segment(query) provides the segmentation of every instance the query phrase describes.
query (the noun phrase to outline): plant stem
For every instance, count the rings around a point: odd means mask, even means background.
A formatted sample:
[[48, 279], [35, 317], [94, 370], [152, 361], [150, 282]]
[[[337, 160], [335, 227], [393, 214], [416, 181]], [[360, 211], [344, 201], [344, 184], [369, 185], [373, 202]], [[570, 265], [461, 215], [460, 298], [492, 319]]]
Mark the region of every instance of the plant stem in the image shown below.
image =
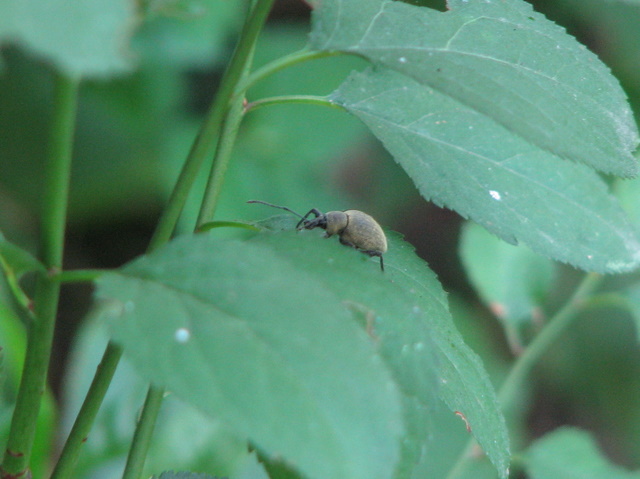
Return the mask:
[[[517, 397], [534, 368], [553, 344], [567, 331], [580, 312], [587, 303], [590, 295], [598, 288], [602, 281], [602, 276], [594, 273], [586, 275], [571, 297], [542, 330], [525, 350], [523, 354], [517, 359], [499, 390], [498, 399], [507, 417], [516, 406]], [[461, 476], [466, 462], [470, 459], [475, 441], [470, 439], [448, 475], [448, 479], [453, 479]]]
[[97, 279], [109, 270], [93, 269], [82, 269], [78, 270], [63, 271], [51, 277], [52, 280], [62, 283], [78, 283], [95, 281]]
[[204, 224], [212, 220], [218, 201], [222, 184], [230, 161], [231, 155], [242, 117], [243, 109], [242, 103], [238, 100], [230, 109], [224, 123], [220, 139], [204, 195], [196, 225], [196, 231]]
[[586, 275], [567, 303], [560, 309], [526, 349], [524, 353], [517, 360], [501, 387], [498, 396], [500, 402], [504, 410], [515, 407], [515, 402], [521, 389], [535, 366], [549, 349], [569, 328], [584, 306], [588, 298], [602, 282], [602, 276], [594, 273]]
[[278, 96], [261, 99], [250, 103], [245, 107], [245, 112], [253, 111], [261, 107], [275, 104], [294, 103], [311, 104], [327, 106], [338, 109], [344, 109], [343, 107], [333, 102], [326, 97], [309, 95], [288, 95], [284, 96]]
[[[45, 390], [59, 296], [60, 284], [45, 274], [39, 274], [34, 302], [36, 320], [31, 323], [28, 331], [26, 357], [2, 467], [2, 477], [27, 477], [40, 403]], [[62, 261], [69, 186], [78, 89], [78, 81], [56, 73], [54, 80], [54, 107], [44, 174], [45, 182], [43, 192], [41, 240], [41, 259], [51, 274], [62, 269]]]
[[123, 479], [139, 479], [142, 474], [145, 461], [151, 441], [157, 418], [161, 407], [164, 391], [162, 388], [151, 386], [148, 391], [146, 399], [136, 429], [132, 442], [124, 472]]
[[300, 50], [279, 58], [263, 66], [245, 78], [238, 87], [237, 91], [245, 92], [252, 86], [264, 78], [286, 68], [306, 61], [345, 54], [344, 52], [338, 51], [313, 51], [305, 48]]
[[57, 479], [70, 478], [79, 456], [80, 450], [92, 426], [117, 367], [122, 354], [121, 348], [110, 342], [106, 349], [88, 392], [67, 439], [65, 445], [50, 479]]
[[246, 66], [250, 57], [256, 40], [270, 10], [274, 0], [259, 0], [250, 12], [244, 25], [240, 38], [228, 67], [223, 77], [214, 101], [190, 151], [171, 196], [167, 207], [160, 220], [148, 249], [152, 251], [169, 240], [186, 201], [188, 194], [205, 159], [212, 154], [214, 146], [220, 135], [220, 130], [224, 119], [228, 111], [230, 100], [238, 83], [246, 70]]
[[[228, 163], [228, 157], [234, 141], [242, 114], [242, 98], [235, 89], [238, 83], [247, 73], [257, 38], [275, 0], [257, 0], [250, 11], [228, 68], [224, 76], [206, 123], [203, 127], [186, 162], [170, 201], [178, 206], [168, 209], [161, 220], [149, 246], [151, 251], [168, 241], [196, 175], [204, 159], [215, 141], [222, 126], [213, 167], [197, 226], [203, 224], [208, 219], [201, 220], [203, 211], [214, 211], [222, 178], [217, 177], [222, 169], [222, 177]], [[164, 390], [152, 385], [149, 389], [134, 436], [122, 479], [139, 479], [141, 475], [164, 394]]]

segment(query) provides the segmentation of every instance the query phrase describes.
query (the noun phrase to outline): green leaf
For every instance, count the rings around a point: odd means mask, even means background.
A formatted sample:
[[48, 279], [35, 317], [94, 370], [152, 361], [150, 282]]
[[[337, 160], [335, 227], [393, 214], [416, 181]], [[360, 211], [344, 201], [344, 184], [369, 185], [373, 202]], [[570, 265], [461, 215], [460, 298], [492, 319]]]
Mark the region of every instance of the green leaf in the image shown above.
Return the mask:
[[[325, 288], [338, 296], [374, 341], [380, 354], [391, 372], [403, 395], [404, 415], [407, 431], [402, 442], [401, 456], [395, 478], [410, 477], [401, 474], [409, 474], [428, 446], [430, 434], [434, 434], [429, 427], [429, 416], [438, 402], [439, 362], [430, 322], [450, 318], [444, 293], [434, 274], [425, 266], [421, 284], [407, 288], [399, 287], [397, 283], [411, 263], [424, 264], [397, 234], [387, 233], [390, 251], [385, 256], [385, 274], [366, 268], [355, 268], [349, 264], [352, 259], [368, 259], [363, 255], [338, 245], [332, 245], [329, 259], [317, 251], [284, 241], [282, 235], [268, 235], [263, 240], [284, 260], [300, 265], [312, 272]], [[298, 220], [290, 215], [281, 215], [267, 219], [259, 225], [272, 230], [292, 229]], [[302, 232], [300, 236], [317, 236], [315, 232]], [[432, 300], [421, 304], [423, 295], [427, 295]]]
[[[404, 290], [417, 292], [418, 307], [426, 309], [430, 321], [431, 333], [438, 363], [439, 387], [439, 395], [452, 412], [461, 414], [468, 425], [471, 432], [498, 471], [501, 478], [507, 478], [510, 459], [509, 437], [504, 418], [497, 400], [494, 389], [480, 358], [467, 346], [455, 326], [449, 313], [445, 314], [438, 313], [441, 309], [446, 308], [446, 297], [443, 291], [429, 286], [430, 282], [435, 280], [435, 276], [423, 262], [410, 261], [415, 254], [410, 246], [403, 244], [390, 249], [385, 265], [394, 261], [404, 265], [399, 276], [394, 277], [394, 283]], [[460, 427], [466, 427], [461, 420]]]
[[0, 261], [1, 261], [6, 273], [10, 272], [12, 276], [19, 280], [25, 273], [36, 271], [43, 272], [47, 271], [43, 264], [30, 253], [8, 241], [0, 231]]
[[353, 74], [332, 96], [333, 100], [342, 105], [365, 122], [412, 178], [424, 197], [452, 209], [477, 222], [506, 241], [514, 243], [520, 240], [536, 252], [590, 271], [605, 272], [619, 272], [636, 268], [640, 260], [640, 246], [636, 232], [597, 174], [585, 166], [563, 161], [511, 134], [497, 123], [426, 86], [421, 85], [404, 76], [386, 69]]
[[[335, 261], [327, 261], [325, 257], [282, 242], [279, 234], [266, 238], [282, 255], [296, 258], [296, 264], [305, 263], [325, 281], [325, 286], [341, 297], [353, 309], [370, 318], [364, 323], [376, 339], [381, 354], [392, 372], [404, 395], [405, 419], [408, 429], [403, 445], [403, 459], [397, 474], [407, 474], [418, 461], [428, 435], [435, 435], [424, 423], [433, 405], [433, 395], [436, 391], [452, 412], [458, 412], [464, 415], [474, 435], [502, 476], [506, 474], [510, 458], [508, 433], [492, 386], [481, 360], [464, 342], [453, 322], [447, 306], [447, 298], [434, 273], [416, 256], [412, 246], [405, 242], [395, 233], [387, 233], [390, 249], [385, 255], [385, 281], [367, 271], [360, 273], [349, 267], [349, 275], [331, 275]], [[276, 228], [283, 228], [287, 218], [293, 226], [295, 219], [287, 215], [273, 217], [269, 222]], [[432, 376], [435, 367], [437, 378]]]
[[524, 245], [514, 246], [502, 241], [475, 223], [468, 222], [463, 229], [461, 238], [460, 255], [469, 278], [482, 299], [502, 323], [511, 339], [517, 341], [520, 327], [529, 324], [536, 319], [540, 320], [542, 316], [541, 308], [553, 284], [555, 269], [551, 261], [534, 253]]
[[612, 464], [603, 456], [593, 438], [586, 432], [573, 428], [566, 427], [557, 430], [536, 441], [528, 450], [526, 457], [527, 469], [532, 479], [640, 479], [640, 472], [630, 472]]
[[559, 27], [534, 11], [530, 5], [522, 1], [492, 2], [477, 0], [449, 0], [447, 13], [398, 2], [361, 0], [324, 1], [314, 15], [312, 46], [321, 50], [340, 50], [360, 55], [375, 63], [398, 71], [489, 118], [531, 143], [560, 157], [582, 162], [607, 172], [628, 176], [638, 173], [638, 163], [631, 153], [638, 145], [638, 131], [624, 93], [618, 82], [596, 56]]
[[613, 186], [615, 194], [625, 211], [628, 215], [632, 223], [636, 228], [640, 229], [640, 178], [635, 178], [635, 179], [620, 181], [616, 181]]
[[252, 452], [249, 456], [243, 468], [237, 473], [233, 475], [231, 479], [269, 479], [269, 476], [265, 470], [264, 466], [259, 462], [256, 453]]
[[[313, 275], [278, 257], [271, 247], [261, 241], [216, 241], [213, 235], [203, 234], [182, 238], [112, 274], [105, 274], [98, 282], [98, 295], [111, 303], [116, 314], [111, 318], [113, 337], [144, 376], [225, 423], [239, 436], [247, 437], [268, 455], [279, 455], [311, 477], [389, 478], [398, 458], [398, 442], [403, 428], [397, 388], [366, 334], [354, 322], [341, 300], [328, 290]], [[308, 236], [304, 244], [295, 233], [279, 235], [282, 242], [290, 242], [292, 247], [327, 248], [350, 253], [352, 266], [369, 269], [372, 274], [381, 274], [376, 263], [364, 264], [360, 253]]]
[[9, 0], [0, 3], [0, 39], [14, 41], [52, 62], [62, 71], [73, 76], [103, 76], [117, 74], [129, 69], [133, 58], [128, 49], [128, 44], [135, 22], [135, 13], [134, 2], [130, 0], [79, 0], [75, 1], [57, 0]]
[[[20, 279], [24, 274], [34, 271], [45, 272], [46, 270], [43, 264], [40, 262], [28, 252], [6, 240], [0, 232], [0, 267], [3, 271], [6, 279], [7, 286], [19, 304], [28, 312], [31, 308], [31, 301], [27, 295], [22, 289], [19, 283]], [[0, 285], [0, 300], [2, 297], [2, 287]]]

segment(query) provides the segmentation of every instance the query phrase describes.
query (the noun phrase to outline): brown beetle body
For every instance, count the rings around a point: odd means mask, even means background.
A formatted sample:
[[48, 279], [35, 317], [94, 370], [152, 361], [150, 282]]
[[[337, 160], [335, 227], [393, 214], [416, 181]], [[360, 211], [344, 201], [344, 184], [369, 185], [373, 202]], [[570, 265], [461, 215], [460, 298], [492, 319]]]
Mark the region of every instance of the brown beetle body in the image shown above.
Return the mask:
[[[355, 248], [371, 256], [379, 256], [381, 268], [384, 272], [384, 264], [382, 255], [387, 251], [387, 241], [383, 230], [373, 217], [363, 212], [356, 210], [332, 211], [325, 214], [314, 208], [303, 216], [285, 207], [275, 205], [255, 200], [248, 203], [259, 203], [288, 211], [302, 218], [295, 228], [300, 229], [308, 229], [321, 228], [326, 231], [326, 238], [337, 234], [341, 243]], [[316, 217], [312, 219], [307, 219], [312, 215]]]

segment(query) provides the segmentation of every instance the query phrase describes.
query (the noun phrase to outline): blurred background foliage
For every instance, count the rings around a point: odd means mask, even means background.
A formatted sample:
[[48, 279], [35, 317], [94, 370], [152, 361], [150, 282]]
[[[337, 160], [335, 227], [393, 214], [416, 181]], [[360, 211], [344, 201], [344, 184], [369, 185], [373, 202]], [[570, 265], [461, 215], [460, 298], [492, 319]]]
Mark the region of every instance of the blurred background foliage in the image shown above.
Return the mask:
[[[242, 22], [247, 2], [223, 0], [154, 0], [139, 4], [143, 18], [134, 35], [135, 68], [115, 79], [84, 81], [79, 106], [65, 262], [66, 268], [114, 268], [142, 253], [212, 97]], [[303, 213], [315, 206], [323, 210], [354, 208], [372, 213], [387, 228], [402, 232], [439, 276], [450, 295], [452, 312], [469, 344], [482, 356], [497, 386], [510, 363], [513, 329], [502, 330], [500, 310], [492, 307], [490, 293], [472, 289], [457, 252], [462, 218], [422, 201], [410, 180], [357, 120], [340, 111], [309, 105], [280, 105], [251, 112], [243, 122], [217, 214], [219, 220], [258, 219], [272, 214], [262, 207], [245, 203], [252, 198], [285, 205]], [[640, 353], [630, 316], [605, 305], [584, 316], [573, 333], [550, 351], [530, 390], [521, 393], [528, 398], [527, 419], [515, 433], [515, 446], [566, 423], [592, 430], [611, 459], [629, 467], [640, 468]], [[38, 210], [46, 128], [51, 109], [51, 72], [38, 56], [13, 43], [0, 44], [0, 229], [8, 239], [35, 252]], [[103, 351], [104, 335], [90, 319], [83, 320], [91, 303], [89, 286], [64, 286], [51, 375], [53, 396], [47, 399], [42, 415], [43, 433], [37, 445], [41, 469], [46, 467], [48, 450], [63, 436], [47, 434], [59, 404], [62, 431], [67, 431]], [[533, 1], [535, 8], [560, 24], [608, 64], [629, 95], [633, 110], [640, 113], [640, 3], [631, 1], [575, 0]], [[149, 466], [152, 471], [182, 467], [230, 473], [249, 458], [243, 446], [218, 425], [172, 399], [166, 402]], [[78, 477], [112, 477], [121, 466], [145, 387], [126, 364], [120, 367], [81, 464]], [[362, 59], [343, 56], [295, 66], [263, 81], [250, 91], [249, 101], [278, 94], [330, 94], [352, 70], [364, 67]], [[301, 0], [281, 0], [276, 5], [255, 56], [256, 67], [300, 48], [307, 42], [309, 9]], [[545, 281], [552, 281], [519, 310], [517, 335], [530, 335], [571, 291], [580, 273], [542, 259]], [[1, 309], [0, 332], [5, 349], [0, 406], [0, 432], [5, 432], [18, 379], [24, 339], [19, 320], [11, 310]], [[444, 413], [433, 420], [452, 431], [450, 441], [434, 444], [434, 455], [454, 458], [467, 437], [452, 425], [460, 420]], [[640, 225], [638, 180], [626, 180], [615, 185], [622, 201]], [[186, 232], [193, 227], [206, 174], [206, 170], [193, 192], [179, 228]], [[410, 2], [444, 10], [444, 2]], [[612, 289], [629, 280], [630, 276], [616, 279]]]

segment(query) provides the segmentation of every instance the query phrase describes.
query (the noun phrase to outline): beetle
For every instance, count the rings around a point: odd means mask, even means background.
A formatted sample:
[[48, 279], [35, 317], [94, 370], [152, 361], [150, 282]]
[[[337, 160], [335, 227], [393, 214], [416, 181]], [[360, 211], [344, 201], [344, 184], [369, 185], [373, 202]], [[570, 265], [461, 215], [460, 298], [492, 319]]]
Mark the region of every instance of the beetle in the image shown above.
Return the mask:
[[[297, 230], [305, 229], [309, 230], [320, 227], [326, 231], [325, 237], [330, 237], [337, 234], [340, 242], [344, 245], [353, 247], [371, 256], [379, 257], [381, 270], [384, 271], [383, 255], [387, 250], [387, 242], [385, 234], [381, 227], [373, 217], [359, 210], [334, 211], [323, 213], [314, 207], [304, 216], [286, 207], [272, 204], [257, 200], [252, 200], [247, 202], [262, 204], [287, 211], [301, 218], [296, 226]], [[313, 214], [314, 218], [309, 219]]]

